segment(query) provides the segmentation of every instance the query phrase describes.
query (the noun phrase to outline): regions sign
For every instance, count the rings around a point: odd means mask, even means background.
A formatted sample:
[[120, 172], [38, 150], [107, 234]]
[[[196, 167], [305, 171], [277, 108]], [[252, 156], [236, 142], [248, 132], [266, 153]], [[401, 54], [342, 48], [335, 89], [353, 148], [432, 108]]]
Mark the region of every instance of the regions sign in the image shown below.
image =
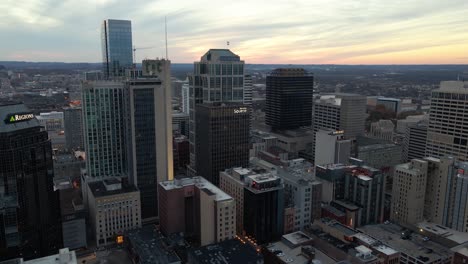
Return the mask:
[[28, 121], [35, 118], [33, 117], [35, 117], [33, 113], [17, 113], [13, 114], [8, 114], [5, 120], [4, 120], [6, 124], [11, 124], [19, 122]]

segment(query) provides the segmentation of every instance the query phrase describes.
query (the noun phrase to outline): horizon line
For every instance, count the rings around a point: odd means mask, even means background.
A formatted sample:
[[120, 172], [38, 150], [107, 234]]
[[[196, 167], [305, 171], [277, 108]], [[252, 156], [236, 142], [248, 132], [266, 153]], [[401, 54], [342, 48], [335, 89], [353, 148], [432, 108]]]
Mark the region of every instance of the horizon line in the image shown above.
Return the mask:
[[[387, 63], [389, 64], [384, 63], [380, 64], [343, 64], [329, 63], [309, 64], [305, 64], [283, 63], [244, 63], [247, 65], [308, 65], [312, 66], [315, 65], [332, 66], [336, 65], [343, 66], [434, 66], [438, 65], [453, 66], [468, 66], [468, 63], [446, 63], [440, 64], [434, 63], [412, 64], [397, 64]], [[11, 63], [15, 63], [13, 62], [20, 63], [53, 63], [74, 64], [102, 64], [102, 62], [75, 62], [53, 61], [24, 61], [0, 60], [0, 63], [6, 62]], [[189, 62], [172, 62], [171, 60], [171, 64], [192, 64], [199, 61]], [[136, 64], [142, 64], [141, 63]]]

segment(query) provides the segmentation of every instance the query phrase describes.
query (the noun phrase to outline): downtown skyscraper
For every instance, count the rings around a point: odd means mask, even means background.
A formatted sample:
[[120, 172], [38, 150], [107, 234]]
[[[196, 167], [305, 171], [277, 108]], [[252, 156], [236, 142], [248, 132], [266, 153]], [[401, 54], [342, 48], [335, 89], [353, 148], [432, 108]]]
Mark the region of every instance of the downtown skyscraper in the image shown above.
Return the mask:
[[197, 171], [196, 164], [196, 142], [197, 138], [196, 131], [196, 105], [205, 103], [224, 102], [244, 103], [244, 61], [240, 60], [240, 57], [227, 49], [211, 49], [202, 56], [200, 61], [194, 63], [194, 70], [193, 74], [189, 75], [189, 87], [190, 91], [189, 106], [190, 121], [189, 122], [190, 160], [189, 173], [195, 176]]
[[119, 81], [98, 81], [94, 82], [83, 82], [82, 87], [83, 130], [86, 156], [86, 160], [87, 176], [96, 180], [111, 177], [122, 177], [127, 176], [127, 156], [125, 108], [125, 94], [124, 83]]
[[235, 167], [247, 167], [249, 162], [250, 111], [250, 108], [242, 104], [232, 103], [204, 103], [196, 106], [196, 132], [197, 136], [196, 147], [196, 160], [197, 174], [205, 178], [215, 185], [219, 186], [219, 173], [224, 170]]
[[306, 126], [311, 126], [312, 121], [313, 99], [313, 94], [314, 78], [312, 74], [300, 68], [282, 68], [273, 70], [267, 77], [266, 82], [266, 124], [270, 126], [273, 130], [280, 130], [293, 129]]
[[129, 179], [131, 183], [138, 187], [140, 194], [142, 217], [143, 221], [149, 221], [158, 216], [158, 202], [157, 187], [158, 183], [169, 180], [173, 180], [173, 171], [171, 103], [170, 60], [144, 60], [143, 65], [158, 65], [150, 76], [133, 80], [126, 81], [126, 97], [128, 101], [127, 118], [128, 129], [129, 163]]
[[51, 142], [46, 131], [40, 125], [32, 112], [23, 104], [0, 105], [0, 151], [0, 261], [16, 257], [21, 257], [27, 260], [54, 254], [63, 247], [59, 195], [59, 191], [54, 191], [52, 151]]
[[131, 69], [133, 64], [132, 45], [132, 34], [131, 21], [124, 20], [107, 19], [103, 21], [101, 29], [101, 44], [102, 48], [103, 70], [104, 78], [108, 79], [125, 75], [125, 69]]
[[468, 102], [468, 81], [445, 81], [440, 83], [440, 88], [432, 91], [429, 121], [427, 133], [426, 156], [439, 158], [448, 155], [452, 156], [462, 161], [468, 161], [468, 117], [466, 114]]

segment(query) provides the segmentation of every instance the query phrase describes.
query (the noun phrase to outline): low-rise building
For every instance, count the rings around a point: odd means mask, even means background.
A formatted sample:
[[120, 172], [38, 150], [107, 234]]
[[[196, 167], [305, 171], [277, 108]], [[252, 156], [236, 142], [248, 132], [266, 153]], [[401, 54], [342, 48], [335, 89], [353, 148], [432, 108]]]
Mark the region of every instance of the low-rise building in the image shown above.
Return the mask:
[[162, 233], [166, 235], [183, 232], [188, 237], [194, 237], [202, 246], [234, 238], [236, 231], [236, 211], [235, 202], [233, 198], [202, 177], [193, 177], [160, 182], [158, 188], [158, 194], [160, 222], [160, 228]]
[[190, 250], [188, 254], [188, 263], [193, 264], [204, 264], [208, 263], [227, 264], [235, 263], [250, 264], [263, 264], [264, 262], [262, 256], [256, 252], [256, 250], [251, 246], [236, 239], [230, 239], [218, 243], [209, 245], [194, 249]]
[[287, 263], [294, 264], [317, 263], [326, 264], [331, 264], [336, 263], [336, 261], [317, 249], [313, 247], [313, 239], [306, 234], [300, 231], [283, 235], [281, 240], [276, 242], [270, 243], [262, 247], [262, 252], [264, 259], [264, 263], [275, 264], [283, 264]]
[[58, 254], [40, 258], [36, 259], [28, 260], [26, 261], [21, 258], [14, 259], [1, 262], [0, 263], [1, 264], [78, 264], [77, 259], [75, 251], [71, 251], [70, 252], [68, 248], [62, 248], [64, 249], [60, 249]]
[[151, 264], [155, 263], [176, 264], [181, 264], [182, 262], [175, 252], [170, 248], [168, 248], [161, 233], [158, 232], [152, 224], [141, 228], [132, 230], [125, 233], [125, 238], [128, 245], [130, 255], [134, 264]]
[[88, 196], [89, 218], [95, 238], [97, 246], [106, 245], [114, 242], [119, 241], [125, 231], [141, 227], [141, 212], [140, 193], [137, 188], [133, 185], [128, 184], [116, 178], [111, 178], [100, 181], [88, 182], [86, 188], [88, 188], [87, 194]]

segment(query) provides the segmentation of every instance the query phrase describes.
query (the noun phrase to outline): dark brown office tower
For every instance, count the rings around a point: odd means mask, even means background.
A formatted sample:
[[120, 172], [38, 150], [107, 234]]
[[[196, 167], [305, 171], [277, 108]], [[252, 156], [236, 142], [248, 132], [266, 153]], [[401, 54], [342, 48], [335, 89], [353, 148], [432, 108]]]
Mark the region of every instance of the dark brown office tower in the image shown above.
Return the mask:
[[34, 115], [22, 104], [11, 104], [7, 105], [0, 105], [0, 261], [12, 258], [21, 257], [27, 260], [54, 254], [63, 247], [59, 198], [59, 191], [54, 191], [53, 178], [53, 167], [51, 143], [46, 132], [40, 125]]
[[201, 104], [196, 106], [196, 162], [197, 174], [205, 178], [217, 186], [219, 183], [219, 172], [232, 167], [247, 167], [249, 163], [249, 134], [250, 108], [246, 105], [234, 103], [213, 103], [209, 104]]
[[266, 82], [266, 124], [270, 126], [273, 130], [280, 130], [293, 129], [305, 126], [311, 126], [312, 118], [312, 112], [314, 76], [303, 69], [294, 68], [290, 69], [279, 68], [270, 73], [267, 77]]

